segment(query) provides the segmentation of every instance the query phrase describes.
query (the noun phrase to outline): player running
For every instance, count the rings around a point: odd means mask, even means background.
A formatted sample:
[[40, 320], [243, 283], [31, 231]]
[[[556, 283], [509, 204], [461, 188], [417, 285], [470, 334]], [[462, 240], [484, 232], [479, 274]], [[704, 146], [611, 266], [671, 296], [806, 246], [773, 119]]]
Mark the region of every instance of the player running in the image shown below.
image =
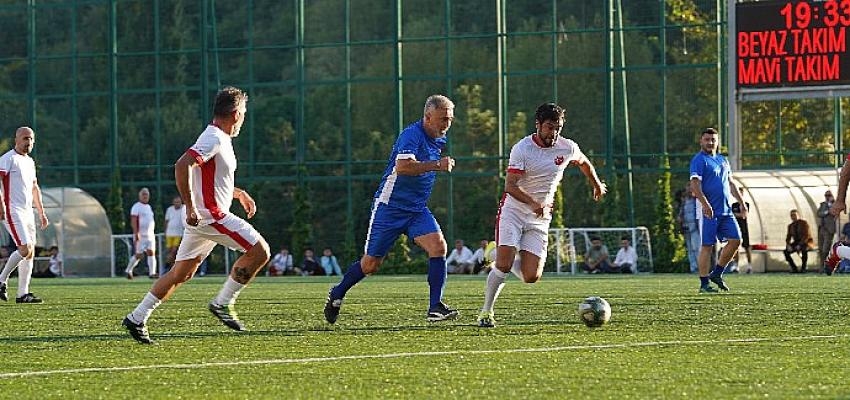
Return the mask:
[[448, 307], [442, 300], [447, 274], [446, 257], [447, 245], [439, 225], [426, 204], [439, 171], [451, 172], [456, 161], [450, 157], [440, 155], [447, 142], [446, 134], [454, 119], [454, 103], [443, 95], [432, 95], [426, 99], [423, 118], [405, 128], [398, 137], [393, 147], [389, 162], [375, 196], [367, 235], [364, 256], [349, 266], [340, 283], [331, 288], [324, 309], [325, 320], [332, 324], [336, 322], [345, 293], [368, 275], [376, 272], [390, 249], [401, 234], [405, 234], [426, 251], [429, 257], [428, 278], [430, 289], [430, 301], [426, 319], [432, 322], [456, 318], [458, 314], [457, 310]]
[[150, 291], [132, 312], [125, 317], [122, 323], [134, 339], [143, 344], [153, 344], [148, 332], [147, 322], [153, 311], [181, 285], [193, 277], [200, 264], [218, 243], [245, 253], [234, 262], [231, 273], [218, 294], [208, 305], [209, 310], [226, 326], [237, 331], [245, 330], [234, 309], [235, 302], [242, 289], [249, 283], [270, 258], [269, 246], [259, 233], [245, 220], [229, 212], [232, 200], [237, 199], [245, 210], [249, 220], [256, 212], [256, 205], [252, 197], [245, 191], [234, 186], [234, 174], [238, 163], [233, 150], [232, 141], [239, 133], [244, 120], [247, 104], [247, 94], [235, 87], [226, 87], [216, 94], [213, 121], [200, 135], [195, 143], [178, 160], [175, 166], [175, 181], [186, 208], [186, 226], [183, 238], [179, 246], [173, 268], [156, 281]]
[[567, 167], [572, 164], [577, 165], [593, 186], [593, 198], [598, 202], [605, 194], [608, 188], [599, 178], [593, 166], [574, 141], [560, 136], [564, 121], [565, 110], [552, 102], [538, 106], [535, 116], [536, 132], [522, 139], [511, 149], [505, 184], [505, 192], [497, 215], [496, 230], [497, 247], [495, 268], [491, 269], [486, 281], [483, 306], [478, 318], [479, 327], [491, 328], [495, 326], [493, 307], [508, 274], [511, 270], [526, 283], [534, 283], [540, 279], [547, 254], [548, 242], [548, 231], [552, 217], [551, 212], [555, 193]]

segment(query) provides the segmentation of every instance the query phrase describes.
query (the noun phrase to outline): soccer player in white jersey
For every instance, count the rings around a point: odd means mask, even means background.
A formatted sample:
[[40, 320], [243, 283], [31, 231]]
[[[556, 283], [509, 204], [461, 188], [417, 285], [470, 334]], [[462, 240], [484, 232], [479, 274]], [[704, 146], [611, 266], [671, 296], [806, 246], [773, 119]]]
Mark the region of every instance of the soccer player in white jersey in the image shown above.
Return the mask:
[[252, 197], [244, 190], [234, 187], [234, 181], [237, 162], [231, 142], [239, 133], [244, 120], [248, 97], [242, 90], [232, 87], [225, 87], [216, 94], [213, 111], [214, 119], [200, 135], [195, 143], [175, 163], [175, 181], [186, 210], [186, 226], [183, 238], [178, 249], [174, 266], [154, 283], [150, 291], [133, 311], [125, 317], [122, 323], [134, 339], [143, 344], [152, 344], [147, 327], [147, 322], [153, 311], [181, 285], [191, 279], [200, 264], [218, 243], [245, 253], [235, 261], [230, 275], [217, 295], [208, 305], [209, 310], [226, 326], [237, 331], [245, 330], [233, 307], [241, 291], [267, 262], [270, 255], [268, 244], [258, 232], [245, 220], [229, 212], [232, 200], [237, 199], [244, 208], [249, 219], [256, 213], [256, 205]]
[[36, 242], [35, 219], [32, 208], [34, 204], [39, 214], [41, 229], [45, 229], [49, 223], [43, 207], [41, 191], [37, 182], [34, 160], [29, 156], [34, 146], [35, 140], [35, 132], [29, 126], [16, 129], [14, 148], [0, 157], [0, 179], [2, 179], [2, 189], [0, 199], [0, 219], [18, 248], [9, 257], [0, 275], [0, 299], [8, 301], [7, 281], [10, 274], [18, 267], [18, 290], [15, 303], [42, 303], [42, 299], [37, 297], [29, 291], [29, 284], [32, 276], [34, 251]]
[[522, 139], [512, 147], [505, 182], [505, 192], [497, 215], [496, 230], [497, 253], [495, 267], [491, 269], [486, 281], [483, 306], [478, 321], [480, 327], [491, 328], [495, 326], [494, 304], [503, 287], [507, 274], [512, 271], [526, 283], [534, 283], [540, 279], [547, 254], [549, 228], [552, 216], [553, 199], [566, 167], [572, 164], [577, 165], [593, 186], [593, 199], [599, 201], [607, 190], [606, 185], [600, 180], [593, 166], [574, 141], [560, 136], [564, 121], [565, 110], [552, 102], [537, 107], [535, 118], [536, 132]]
[[135, 254], [130, 259], [126, 268], [125, 272], [127, 279], [134, 279], [133, 271], [143, 257], [147, 256], [147, 263], [149, 270], [149, 277], [152, 279], [158, 277], [156, 254], [155, 235], [155, 227], [154, 212], [149, 204], [150, 196], [150, 192], [148, 188], [142, 188], [138, 194], [138, 201], [132, 207], [130, 212], [135, 250]]

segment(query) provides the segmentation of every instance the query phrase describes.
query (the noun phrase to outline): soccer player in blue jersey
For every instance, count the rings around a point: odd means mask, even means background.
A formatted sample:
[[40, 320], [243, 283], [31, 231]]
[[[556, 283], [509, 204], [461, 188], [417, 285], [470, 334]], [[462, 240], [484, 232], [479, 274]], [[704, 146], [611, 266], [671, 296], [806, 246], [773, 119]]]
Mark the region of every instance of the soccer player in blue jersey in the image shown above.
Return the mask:
[[456, 318], [459, 313], [442, 302], [442, 297], [447, 275], [446, 259], [447, 245], [439, 225], [426, 204], [439, 171], [451, 172], [456, 161], [450, 157], [440, 155], [447, 142], [446, 134], [454, 119], [454, 103], [443, 95], [431, 95], [425, 102], [423, 118], [405, 128], [398, 137], [394, 145], [384, 174], [374, 198], [371, 217], [366, 239], [365, 252], [361, 259], [351, 264], [339, 284], [331, 288], [324, 310], [325, 319], [332, 324], [336, 322], [344, 296], [351, 288], [368, 275], [376, 272], [390, 249], [401, 234], [408, 234], [429, 256], [428, 281], [430, 288], [430, 304], [426, 317], [428, 321], [439, 321]]
[[[701, 150], [692, 159], [690, 165], [690, 177], [691, 187], [702, 213], [699, 221], [701, 233], [701, 247], [698, 260], [700, 280], [700, 293], [718, 292], [708, 282], [713, 282], [723, 291], [729, 290], [722, 276], [725, 267], [736, 253], [741, 241], [741, 233], [731, 206], [730, 198], [734, 197], [741, 204], [745, 204], [737, 187], [731, 179], [731, 168], [725, 157], [717, 153], [719, 134], [714, 128], [708, 128], [702, 131], [700, 140]], [[716, 265], [710, 270], [711, 251], [717, 240], [728, 242], [721, 251]], [[745, 206], [741, 208], [741, 218], [745, 219], [748, 211]]]

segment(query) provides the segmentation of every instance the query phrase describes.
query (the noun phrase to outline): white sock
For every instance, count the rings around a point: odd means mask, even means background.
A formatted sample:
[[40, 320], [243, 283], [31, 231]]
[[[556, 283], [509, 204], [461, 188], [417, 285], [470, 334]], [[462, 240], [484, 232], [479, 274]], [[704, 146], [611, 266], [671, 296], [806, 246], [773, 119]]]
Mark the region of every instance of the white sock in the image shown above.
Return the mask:
[[29, 285], [31, 280], [31, 276], [33, 268], [33, 258], [24, 259], [19, 263], [18, 268], [18, 288], [17, 297], [21, 297], [29, 293]]
[[838, 256], [842, 259], [850, 259], [850, 247], [846, 246], [838, 246], [835, 251]]
[[232, 277], [228, 277], [227, 281], [224, 284], [217, 296], [213, 301], [214, 304], [219, 305], [230, 305], [234, 304], [242, 289], [246, 286], [235, 281]]
[[126, 269], [125, 268], [125, 273], [132, 273], [133, 270], [137, 265], [140, 261], [140, 259], [135, 256], [131, 256], [131, 257]]
[[153, 275], [158, 274], [157, 264], [156, 257], [154, 256], [147, 256], [147, 262], [149, 269], [149, 275]]
[[160, 299], [157, 298], [149, 291], [137, 306], [127, 317], [132, 322], [138, 324], [146, 324], [153, 311], [162, 303]]
[[482, 312], [492, 312], [496, 300], [504, 285], [507, 274], [493, 267], [487, 277], [485, 290], [484, 303], [482, 307]]
[[523, 273], [521, 267], [521, 260], [517, 258], [518, 259], [515, 259], [512, 265], [511, 271], [520, 281], [524, 283], [525, 281]]
[[0, 275], [0, 283], [6, 283], [10, 274], [16, 269], [23, 258], [17, 250], [11, 253]]

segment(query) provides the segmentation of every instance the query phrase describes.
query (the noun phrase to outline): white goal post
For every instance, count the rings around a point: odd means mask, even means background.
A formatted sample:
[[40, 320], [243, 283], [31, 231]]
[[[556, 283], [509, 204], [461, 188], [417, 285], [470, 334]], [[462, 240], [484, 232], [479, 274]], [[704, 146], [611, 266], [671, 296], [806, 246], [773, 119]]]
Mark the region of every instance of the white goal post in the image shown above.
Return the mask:
[[549, 256], [554, 259], [557, 274], [569, 273], [575, 274], [579, 271], [583, 261], [585, 252], [590, 248], [590, 238], [595, 236], [601, 238], [609, 253], [609, 261], [613, 261], [620, 246], [621, 237], [629, 237], [638, 255], [637, 272], [653, 272], [653, 264], [649, 232], [647, 228], [642, 226], [627, 228], [553, 228], [549, 230], [550, 237]]

